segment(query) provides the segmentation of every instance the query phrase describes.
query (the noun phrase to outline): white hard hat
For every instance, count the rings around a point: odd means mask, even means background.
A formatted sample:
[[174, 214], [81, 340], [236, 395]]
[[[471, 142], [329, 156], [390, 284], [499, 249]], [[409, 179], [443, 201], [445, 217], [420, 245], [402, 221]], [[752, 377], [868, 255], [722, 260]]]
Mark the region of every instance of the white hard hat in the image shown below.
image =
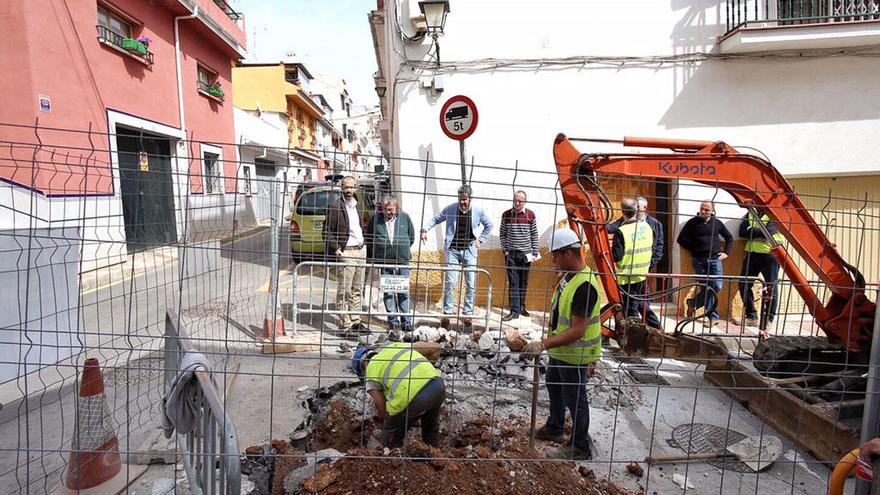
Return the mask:
[[549, 250], [552, 252], [567, 248], [580, 248], [581, 245], [581, 241], [577, 234], [571, 229], [558, 229], [553, 232], [549, 240]]

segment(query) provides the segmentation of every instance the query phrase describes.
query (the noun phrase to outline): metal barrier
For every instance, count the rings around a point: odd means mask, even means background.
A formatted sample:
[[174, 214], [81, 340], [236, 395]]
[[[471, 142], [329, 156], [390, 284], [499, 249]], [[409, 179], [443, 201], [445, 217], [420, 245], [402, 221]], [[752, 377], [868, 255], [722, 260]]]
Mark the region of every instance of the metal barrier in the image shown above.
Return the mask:
[[[183, 464], [193, 495], [223, 494], [241, 495], [241, 475], [240, 452], [235, 426], [228, 415], [209, 371], [194, 371], [199, 387], [200, 396], [198, 402], [201, 406], [195, 428], [191, 433], [177, 435], [182, 454]], [[170, 309], [166, 312], [165, 337], [165, 386], [167, 391], [178, 372], [183, 355], [188, 352], [192, 352], [193, 347], [179, 329], [179, 321]]]
[[[324, 270], [321, 279], [321, 286], [316, 288], [321, 298], [321, 307], [315, 309], [309, 308], [300, 308], [297, 281], [305, 268], [309, 268], [309, 280], [315, 280], [315, 268], [363, 267], [370, 274], [375, 270], [406, 268], [415, 273], [417, 288], [421, 273], [433, 271], [447, 272], [452, 271], [472, 272], [486, 276], [486, 296], [485, 311], [482, 318], [487, 329], [492, 307], [493, 286], [491, 274], [486, 269], [470, 267], [464, 268], [460, 266], [451, 267], [444, 264], [429, 266], [424, 262], [410, 265], [365, 263], [365, 264], [333, 262], [304, 261], [297, 264], [293, 269], [292, 301], [293, 305], [293, 332], [297, 330], [297, 314], [310, 314], [331, 315], [354, 314], [364, 316], [393, 316], [428, 317], [435, 318], [445, 316], [459, 317], [468, 315], [455, 314], [451, 315], [441, 315], [435, 312], [418, 312], [415, 308], [416, 301], [411, 301], [411, 311], [405, 313], [381, 311], [373, 311], [368, 302], [367, 311], [343, 311], [325, 309], [330, 270]], [[365, 275], [364, 293], [369, 295], [375, 287], [371, 277]], [[428, 278], [424, 276], [425, 284], [426, 304], [428, 303], [427, 296], [430, 292], [428, 285]], [[463, 277], [459, 277], [458, 286], [464, 286]], [[312, 287], [309, 283], [309, 296], [313, 295]], [[475, 280], [475, 288], [480, 285]]]

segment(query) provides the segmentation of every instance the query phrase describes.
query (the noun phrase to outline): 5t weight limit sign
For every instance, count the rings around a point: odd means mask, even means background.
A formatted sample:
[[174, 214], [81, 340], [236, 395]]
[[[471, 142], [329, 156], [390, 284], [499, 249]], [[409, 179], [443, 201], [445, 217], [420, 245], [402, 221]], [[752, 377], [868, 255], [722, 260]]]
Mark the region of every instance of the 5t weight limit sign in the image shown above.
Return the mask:
[[476, 106], [470, 98], [462, 95], [458, 95], [451, 98], [442, 106], [440, 114], [440, 121], [441, 127], [444, 132], [449, 138], [460, 141], [469, 137], [476, 129], [478, 122], [478, 114]]

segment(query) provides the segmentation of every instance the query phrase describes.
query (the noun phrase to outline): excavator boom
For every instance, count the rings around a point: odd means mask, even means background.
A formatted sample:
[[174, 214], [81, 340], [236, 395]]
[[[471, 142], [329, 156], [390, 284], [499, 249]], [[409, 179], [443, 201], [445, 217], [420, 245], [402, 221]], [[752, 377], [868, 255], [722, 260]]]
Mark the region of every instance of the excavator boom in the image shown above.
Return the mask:
[[652, 154], [581, 154], [568, 138], [560, 133], [554, 143], [554, 159], [570, 223], [575, 230], [580, 231], [590, 245], [596, 266], [612, 307], [621, 305], [621, 295], [614, 276], [614, 267], [606, 226], [605, 210], [598, 182], [600, 176], [614, 175], [652, 179], [685, 179], [724, 190], [734, 198], [739, 205], [767, 215], [793, 248], [816, 275], [828, 288], [831, 294], [827, 302], [821, 302], [784, 246], [776, 244], [771, 251], [830, 342], [840, 344], [852, 352], [865, 353], [870, 346], [876, 304], [865, 296], [863, 279], [859, 271], [844, 260], [779, 171], [764, 159], [742, 153], [722, 142], [636, 138], [627, 137], [620, 141], [603, 140], [634, 147], [663, 148], [673, 152]]

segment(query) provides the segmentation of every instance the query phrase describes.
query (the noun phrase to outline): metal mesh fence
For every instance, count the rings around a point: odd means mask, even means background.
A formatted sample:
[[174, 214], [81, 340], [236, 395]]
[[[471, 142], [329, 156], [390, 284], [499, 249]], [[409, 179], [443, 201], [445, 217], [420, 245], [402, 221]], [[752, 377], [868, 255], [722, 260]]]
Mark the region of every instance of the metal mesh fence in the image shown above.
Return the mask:
[[[449, 218], [457, 219], [461, 165], [429, 157], [392, 157], [392, 172], [334, 171], [355, 177], [357, 206], [344, 209], [345, 182], [303, 179], [309, 166], [286, 161], [260, 166], [239, 159], [243, 146], [174, 139], [122, 128], [112, 133], [1, 124], [4, 137], [0, 143], [3, 305], [0, 347], [0, 485], [5, 493], [47, 493], [69, 482], [69, 459], [94, 447], [83, 439], [94, 410], [118, 437], [121, 469], [101, 468], [94, 480], [113, 474], [132, 493], [526, 493], [814, 493], [828, 490], [836, 462], [859, 443], [865, 410], [876, 397], [869, 353], [844, 352], [826, 333], [786, 268], [773, 283], [745, 252], [739, 229], [745, 213], [723, 189], [683, 180], [608, 175], [598, 177], [610, 221], [620, 217], [620, 200], [641, 196], [665, 232], [661, 256], [638, 293], [623, 292], [625, 299], [642, 303], [655, 315], [663, 346], [635, 353], [613, 335], [627, 325], [652, 326], [646, 310], [634, 312], [629, 323], [600, 314], [606, 334], [597, 359], [584, 366], [561, 364], [547, 351], [533, 361], [526, 346], [553, 336], [554, 293], [559, 289], [560, 258], [547, 250], [554, 229], [568, 225], [568, 212], [585, 205], [564, 203], [556, 169], [472, 160], [465, 168], [473, 230], [448, 228]], [[880, 198], [867, 177], [842, 190], [830, 180], [796, 178], [790, 182], [831, 245], [864, 280], [864, 298], [877, 301]], [[371, 391], [356, 376], [351, 357], [361, 345], [379, 352], [401, 343], [421, 349], [441, 376], [443, 395], [423, 374], [406, 379], [430, 391], [411, 399], [410, 416], [393, 413], [390, 396], [384, 421]], [[733, 234], [722, 275], [707, 277], [677, 240], [703, 200], [714, 201], [715, 217]], [[198, 425], [189, 436], [164, 435], [165, 402], [184, 355], [195, 360], [200, 352], [207, 375], [192, 382]], [[781, 241], [822, 303], [841, 292], [823, 281], [785, 239]], [[105, 396], [79, 397], [85, 358], [99, 359]], [[767, 464], [757, 472], [732, 450], [744, 440], [756, 441]], [[536, 244], [533, 248], [530, 219], [508, 213], [519, 190], [534, 213]], [[586, 417], [593, 450], [590, 461], [583, 458], [581, 430]], [[362, 237], [344, 231], [328, 254], [328, 236], [355, 222]], [[405, 372], [369, 352], [370, 359], [395, 373], [413, 373], [418, 355]], [[717, 300], [717, 319], [705, 311], [706, 294]], [[586, 245], [584, 261], [597, 272], [591, 247]], [[510, 286], [528, 273], [527, 290]], [[608, 302], [604, 287], [598, 287], [599, 307]], [[387, 206], [396, 205], [396, 216], [386, 223]], [[776, 452], [766, 446], [770, 437], [780, 440]], [[369, 383], [385, 385], [365, 368]], [[529, 438], [533, 416], [539, 438]]]

